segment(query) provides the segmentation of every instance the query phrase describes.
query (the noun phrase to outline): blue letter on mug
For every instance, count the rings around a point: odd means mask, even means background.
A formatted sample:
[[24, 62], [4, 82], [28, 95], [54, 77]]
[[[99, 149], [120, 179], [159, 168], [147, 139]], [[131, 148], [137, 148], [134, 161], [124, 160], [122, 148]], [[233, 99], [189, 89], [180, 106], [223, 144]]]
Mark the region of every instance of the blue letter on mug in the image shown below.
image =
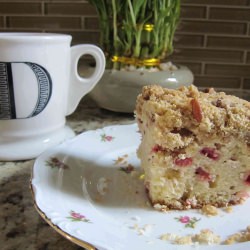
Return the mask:
[[[48, 72], [45, 68], [40, 65], [34, 63], [28, 62], [0, 62], [0, 120], [19, 119], [33, 117], [37, 115], [43, 111], [47, 105], [50, 99], [52, 90], [52, 81], [50, 76]], [[36, 82], [38, 90], [38, 96], [37, 101], [31, 113], [25, 117], [19, 117], [16, 111], [15, 94], [15, 84], [21, 84], [14, 82], [13, 77], [14, 73], [11, 67], [16, 64], [22, 64], [27, 66], [31, 69], [34, 74], [36, 78]], [[17, 75], [15, 79], [19, 79]]]

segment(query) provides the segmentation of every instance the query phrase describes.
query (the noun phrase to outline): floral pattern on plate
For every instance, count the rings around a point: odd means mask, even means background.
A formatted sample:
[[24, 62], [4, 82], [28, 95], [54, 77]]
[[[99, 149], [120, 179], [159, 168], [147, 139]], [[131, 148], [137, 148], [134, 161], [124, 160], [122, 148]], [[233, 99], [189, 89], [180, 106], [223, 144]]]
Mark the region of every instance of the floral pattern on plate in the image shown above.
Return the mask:
[[109, 142], [113, 141], [115, 137], [111, 136], [112, 135], [107, 135], [104, 133], [100, 135], [101, 137], [101, 141], [104, 142]]
[[201, 220], [199, 219], [198, 219], [195, 217], [190, 217], [186, 215], [187, 216], [182, 216], [174, 218], [177, 220], [177, 221], [182, 223], [186, 225], [184, 226], [190, 228], [195, 228], [197, 222]]
[[60, 160], [56, 157], [52, 157], [50, 158], [46, 161], [46, 165], [52, 167], [50, 168], [65, 169], [69, 169], [69, 166]]
[[90, 223], [90, 220], [85, 217], [84, 215], [71, 210], [70, 212], [70, 216], [66, 217], [68, 219], [72, 221], [73, 222], [85, 222]]

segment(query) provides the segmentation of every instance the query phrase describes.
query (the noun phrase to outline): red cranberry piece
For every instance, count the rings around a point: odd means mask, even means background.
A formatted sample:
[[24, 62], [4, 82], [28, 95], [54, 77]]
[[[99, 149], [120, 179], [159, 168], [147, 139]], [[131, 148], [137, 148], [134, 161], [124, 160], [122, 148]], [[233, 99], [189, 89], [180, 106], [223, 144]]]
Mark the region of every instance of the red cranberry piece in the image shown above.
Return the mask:
[[200, 153], [213, 160], [218, 160], [219, 158], [219, 154], [220, 153], [216, 152], [216, 149], [208, 147], [204, 147], [201, 151], [200, 149]]
[[159, 145], [157, 144], [154, 146], [153, 147], [151, 150], [151, 152], [156, 153], [160, 151], [164, 151], [164, 149]]
[[195, 174], [199, 176], [198, 177], [202, 180], [207, 181], [211, 181], [211, 177], [209, 173], [202, 168], [200, 167], [199, 167], [195, 170]]
[[248, 185], [250, 185], [250, 173], [245, 180], [245, 183]]
[[179, 158], [175, 159], [174, 164], [175, 162], [175, 165], [182, 167], [184, 167], [192, 165], [193, 161], [191, 157], [186, 157], [188, 158], [181, 159]]

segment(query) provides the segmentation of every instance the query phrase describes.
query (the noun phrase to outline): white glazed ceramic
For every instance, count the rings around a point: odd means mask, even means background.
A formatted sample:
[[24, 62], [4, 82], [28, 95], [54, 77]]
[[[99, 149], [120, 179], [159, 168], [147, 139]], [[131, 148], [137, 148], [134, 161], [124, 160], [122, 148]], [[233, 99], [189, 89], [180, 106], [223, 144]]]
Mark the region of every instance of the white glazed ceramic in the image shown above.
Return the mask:
[[179, 66], [178, 70], [169, 70], [154, 72], [149, 72], [146, 70], [138, 71], [140, 70], [131, 71], [105, 70], [104, 74], [99, 83], [90, 93], [91, 96], [96, 102], [100, 107], [113, 111], [130, 113], [134, 112], [136, 99], [137, 95], [141, 92], [143, 86], [148, 85], [157, 84], [169, 88], [173, 89], [177, 88], [181, 86], [187, 86], [193, 83], [194, 78], [192, 72], [185, 66]]
[[136, 155], [136, 150], [140, 142], [140, 136], [136, 124], [131, 125], [112, 126], [93, 131], [86, 132], [44, 153], [35, 161], [31, 186], [35, 205], [40, 215], [58, 232], [71, 241], [89, 250], [137, 250], [141, 249], [146, 250], [241, 250], [250, 250], [250, 242], [238, 243], [231, 245], [176, 245], [168, 241], [161, 240], [160, 236], [167, 233], [182, 235], [195, 234], [204, 229], [210, 229], [224, 240], [228, 236], [244, 230], [250, 223], [249, 211], [250, 199], [242, 205], [233, 206], [231, 214], [222, 209], [218, 209], [218, 215], [210, 217], [203, 215], [199, 210], [177, 211], [171, 211], [166, 213], [154, 210], [148, 202], [145, 192], [138, 159]]
[[[97, 47], [93, 45], [78, 45], [70, 47], [72, 37], [70, 35], [38, 33], [0, 33], [0, 160], [19, 160], [33, 158], [37, 156], [46, 149], [74, 135], [73, 131], [69, 128], [65, 126], [65, 117], [73, 112], [81, 98], [91, 90], [95, 86], [102, 75], [105, 67], [105, 59], [102, 51]], [[77, 65], [80, 57], [85, 54], [91, 54], [95, 59], [96, 63], [96, 67], [93, 74], [88, 78], [84, 78], [80, 77], [77, 71]]]

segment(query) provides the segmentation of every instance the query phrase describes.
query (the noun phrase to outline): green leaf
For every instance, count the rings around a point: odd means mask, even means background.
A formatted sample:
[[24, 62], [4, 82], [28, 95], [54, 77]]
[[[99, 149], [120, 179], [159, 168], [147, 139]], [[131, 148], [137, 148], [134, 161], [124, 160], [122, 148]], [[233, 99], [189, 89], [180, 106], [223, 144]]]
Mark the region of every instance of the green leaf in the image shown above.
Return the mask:
[[137, 19], [139, 13], [142, 9], [142, 8], [146, 1], [147, 2], [146, 0], [145, 0], [133, 0], [133, 4], [134, 14]]

